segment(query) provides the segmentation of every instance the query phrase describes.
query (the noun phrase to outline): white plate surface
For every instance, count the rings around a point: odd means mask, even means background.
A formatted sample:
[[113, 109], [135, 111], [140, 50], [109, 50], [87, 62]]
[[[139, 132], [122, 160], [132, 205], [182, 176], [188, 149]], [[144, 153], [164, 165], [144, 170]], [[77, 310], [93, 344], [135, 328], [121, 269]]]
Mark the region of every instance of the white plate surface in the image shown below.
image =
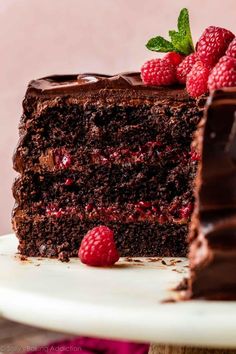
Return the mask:
[[35, 258], [23, 261], [16, 255], [17, 241], [14, 235], [0, 236], [0, 313], [5, 317], [19, 322], [54, 330], [76, 334], [150, 342], [204, 346], [227, 347], [236, 347], [236, 302], [191, 301], [178, 303], [163, 303], [162, 300], [170, 297], [170, 291], [186, 274], [188, 270], [186, 259], [182, 258], [176, 265], [169, 265], [173, 259], [165, 258], [167, 265], [163, 265], [160, 261], [152, 262], [147, 258], [141, 258], [131, 262], [123, 259], [115, 267], [107, 269], [94, 268], [85, 266], [76, 259], [67, 264], [54, 260], [39, 259]]

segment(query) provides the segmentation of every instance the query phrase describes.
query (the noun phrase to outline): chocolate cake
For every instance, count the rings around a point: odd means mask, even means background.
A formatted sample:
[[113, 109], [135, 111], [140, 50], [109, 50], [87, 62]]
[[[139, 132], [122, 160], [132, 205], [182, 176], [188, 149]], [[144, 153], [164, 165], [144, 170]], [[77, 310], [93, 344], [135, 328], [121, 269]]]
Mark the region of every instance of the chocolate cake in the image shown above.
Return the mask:
[[204, 118], [201, 122], [199, 129], [196, 135], [196, 139], [195, 143], [201, 151], [202, 158], [198, 170], [196, 181], [196, 205], [191, 227], [190, 241], [191, 245], [190, 250], [190, 265], [191, 269], [190, 290], [190, 296], [194, 298], [223, 299], [236, 299], [236, 187], [236, 88], [227, 88], [216, 91], [209, 97]]
[[64, 260], [71, 256], [76, 256], [81, 240], [88, 230], [99, 224], [107, 225], [114, 231], [116, 244], [122, 256], [185, 256], [187, 252], [186, 238], [194, 201], [192, 186], [199, 158], [197, 152], [191, 149], [192, 136], [202, 116], [202, 104], [190, 98], [183, 87], [152, 87], [143, 85], [139, 73], [127, 73], [114, 76], [91, 74], [63, 76], [52, 76], [33, 81], [29, 85], [23, 104], [23, 114], [20, 126], [20, 140], [14, 158], [14, 169], [20, 173], [14, 184], [13, 191], [17, 203], [13, 212], [13, 223], [15, 232], [19, 239], [19, 250], [21, 254], [28, 256], [58, 257]]

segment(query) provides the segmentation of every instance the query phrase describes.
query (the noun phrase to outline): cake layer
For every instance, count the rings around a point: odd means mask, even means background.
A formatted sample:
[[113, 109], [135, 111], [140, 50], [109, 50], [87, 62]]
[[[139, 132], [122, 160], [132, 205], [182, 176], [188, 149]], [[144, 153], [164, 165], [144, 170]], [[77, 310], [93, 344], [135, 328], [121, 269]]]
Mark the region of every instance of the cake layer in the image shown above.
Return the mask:
[[191, 296], [195, 298], [199, 297], [211, 299], [236, 299], [236, 196], [235, 192], [236, 172], [236, 89], [233, 88], [216, 91], [210, 96], [205, 116], [197, 135], [196, 143], [201, 151], [202, 161], [199, 167], [196, 180], [196, 207], [194, 213], [193, 221], [191, 227], [190, 244], [190, 256], [191, 278], [189, 283]]
[[158, 163], [150, 165], [142, 164], [120, 166], [118, 165], [97, 165], [83, 166], [83, 170], [73, 171], [65, 169], [57, 171], [38, 173], [27, 172], [21, 177], [17, 179], [13, 187], [13, 193], [18, 204], [22, 206], [42, 201], [48, 203], [54, 201], [63, 205], [68, 203], [83, 204], [93, 201], [100, 203], [123, 203], [127, 201], [136, 202], [143, 200], [148, 200], [150, 201], [158, 199], [166, 203], [170, 203], [176, 198], [185, 200], [192, 199], [192, 192], [189, 192], [196, 169], [196, 162], [184, 160], [181, 162], [176, 161], [171, 163], [166, 160], [162, 163]]
[[[73, 104], [62, 101], [61, 105], [45, 109], [41, 114], [34, 118], [26, 119], [27, 115], [22, 117], [21, 130], [22, 134], [26, 131], [30, 134], [22, 141], [29, 144], [31, 139], [33, 145], [40, 148], [43, 147], [58, 146], [65, 142], [68, 146], [79, 147], [82, 143], [88, 146], [103, 147], [105, 141], [107, 146], [120, 146], [121, 143], [129, 143], [131, 138], [134, 145], [154, 140], [156, 136], [160, 137], [162, 141], [170, 140], [181, 143], [184, 140], [191, 141], [191, 134], [194, 131], [199, 120], [199, 107], [194, 103], [190, 101], [186, 103], [178, 102], [173, 107], [167, 99], [164, 105], [157, 102], [152, 105], [146, 105], [144, 100], [141, 105], [137, 105], [127, 98], [123, 104], [116, 102], [108, 106], [100, 102], [90, 107], [88, 103], [85, 107], [78, 104]], [[41, 142], [37, 139], [38, 134], [51, 140], [47, 141], [46, 139]], [[135, 138], [142, 132], [145, 136], [139, 136], [138, 142]]]
[[[100, 221], [82, 221], [78, 218], [65, 215], [58, 219], [41, 217], [42, 218], [34, 218], [33, 223], [31, 218], [21, 217], [15, 220], [17, 234], [20, 236], [19, 253], [29, 256], [58, 257], [65, 260], [72, 256], [77, 256], [80, 243], [87, 231], [100, 224]], [[170, 224], [162, 225], [157, 225], [149, 222], [131, 223], [128, 225], [121, 222], [110, 222], [105, 224], [114, 231], [115, 241], [121, 255], [122, 256], [185, 256], [187, 251], [186, 237], [187, 233], [187, 225], [181, 225]]]
[[[185, 90], [173, 89], [173, 95], [157, 100], [152, 96], [151, 103], [147, 104], [146, 99], [142, 97], [143, 93], [139, 92], [140, 97], [138, 103], [128, 96], [122, 101], [116, 101], [120, 94], [120, 90], [113, 90], [113, 104], [107, 102], [100, 99], [94, 103], [90, 103], [93, 98], [87, 96], [86, 104], [81, 102], [79, 98], [65, 98], [61, 101], [57, 99], [44, 101], [46, 97], [27, 97], [24, 104], [25, 110], [21, 123], [21, 139], [15, 157], [15, 167], [20, 172], [26, 169], [29, 163], [35, 163], [51, 149], [65, 148], [73, 155], [78, 154], [85, 149], [82, 160], [91, 158], [92, 149], [101, 149], [105, 154], [105, 159], [115, 153], [117, 149], [127, 149], [132, 146], [131, 152], [141, 149], [151, 142], [159, 143], [162, 148], [168, 145], [173, 149], [176, 145], [188, 150], [194, 132], [202, 114], [201, 107], [196, 106], [196, 102], [190, 99], [186, 100]], [[35, 105], [38, 109], [34, 114], [30, 111]], [[157, 90], [158, 94], [163, 95], [163, 91]], [[174, 93], [176, 99], [173, 105]], [[32, 100], [36, 100], [34, 106]]]
[[34, 156], [29, 153], [30, 149], [18, 148], [14, 156], [14, 167], [17, 172], [25, 172], [28, 170], [32, 170], [36, 172], [43, 171], [47, 171], [64, 170], [69, 169], [75, 171], [85, 171], [88, 165], [105, 165], [109, 166], [114, 165], [119, 165], [120, 167], [139, 164], [150, 165], [159, 165], [160, 168], [176, 165], [178, 161], [187, 163], [190, 161], [194, 162], [199, 160], [199, 157], [196, 151], [190, 149], [190, 145], [183, 141], [183, 144], [171, 143], [167, 144], [159, 141], [149, 141], [144, 144], [139, 146], [130, 148], [130, 145], [115, 147], [105, 147], [101, 149], [90, 148], [86, 146], [82, 146], [78, 148], [69, 148], [65, 146], [54, 148], [49, 148], [44, 151], [40, 151]]
[[95, 199], [85, 203], [86, 204], [77, 204], [73, 197], [69, 198], [67, 203], [63, 203], [55, 201], [47, 203], [43, 200], [32, 204], [28, 204], [25, 208], [19, 205], [15, 206], [14, 213], [15, 216], [23, 214], [35, 218], [41, 216], [59, 218], [63, 215], [74, 215], [78, 217], [82, 220], [99, 220], [104, 223], [111, 221], [119, 221], [127, 224], [134, 221], [147, 221], [162, 224], [166, 223], [185, 224], [189, 221], [193, 207], [193, 201], [188, 198], [186, 193], [186, 198], [176, 198], [170, 203], [158, 200], [152, 201], [146, 200], [142, 200], [133, 203], [129, 202], [124, 203], [102, 204]]

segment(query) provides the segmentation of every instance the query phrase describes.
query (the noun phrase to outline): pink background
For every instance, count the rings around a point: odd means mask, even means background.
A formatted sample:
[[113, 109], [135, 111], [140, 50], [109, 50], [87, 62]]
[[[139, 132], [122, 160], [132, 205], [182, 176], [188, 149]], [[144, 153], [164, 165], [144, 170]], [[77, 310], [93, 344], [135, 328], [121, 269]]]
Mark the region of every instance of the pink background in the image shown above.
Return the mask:
[[183, 7], [188, 7], [190, 11], [193, 37], [197, 39], [205, 27], [214, 24], [236, 31], [235, 20], [236, 0], [192, 0], [186, 1], [167, 0], [163, 1], [157, 0], [0, 0], [0, 138], [0, 234], [6, 233], [11, 230], [10, 215], [13, 204], [13, 199], [11, 195], [11, 187], [15, 174], [12, 169], [11, 157], [18, 138], [17, 128], [21, 113], [21, 102], [24, 95], [27, 83], [30, 79], [57, 73], [69, 73], [90, 72], [114, 73], [122, 71], [139, 69], [142, 63], [149, 58], [157, 55], [146, 50], [144, 45], [149, 37], [159, 34], [166, 35], [167, 30], [175, 28], [176, 21], [179, 10]]

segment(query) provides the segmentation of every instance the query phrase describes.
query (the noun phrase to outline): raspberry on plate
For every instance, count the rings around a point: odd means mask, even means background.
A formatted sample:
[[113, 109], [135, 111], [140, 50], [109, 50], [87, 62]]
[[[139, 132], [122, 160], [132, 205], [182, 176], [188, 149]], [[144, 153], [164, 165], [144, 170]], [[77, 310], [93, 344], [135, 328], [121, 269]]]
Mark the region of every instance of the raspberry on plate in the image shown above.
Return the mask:
[[112, 230], [105, 226], [102, 225], [95, 227], [86, 234], [82, 241], [79, 251], [79, 257], [82, 263], [92, 266], [96, 266], [105, 267], [114, 265], [119, 259], [119, 255], [115, 245], [114, 238], [114, 234]]
[[228, 48], [226, 52], [226, 56], [231, 57], [236, 59], [236, 38], [234, 38], [234, 40], [230, 43]]
[[200, 60], [206, 65], [213, 67], [218, 61], [225, 53], [230, 43], [235, 37], [233, 33], [223, 28], [213, 26], [209, 26], [211, 27], [206, 28], [199, 40], [197, 44], [197, 53]]
[[178, 65], [176, 72], [176, 76], [179, 83], [184, 84], [186, 83], [186, 80], [187, 76], [198, 59], [197, 58], [197, 54], [195, 53], [193, 53], [189, 55]]
[[176, 81], [176, 69], [174, 65], [172, 64], [167, 60], [155, 59], [153, 59], [148, 61], [142, 66], [141, 71], [141, 77], [143, 81], [146, 85], [162, 86], [166, 86], [174, 84]]
[[196, 98], [200, 96], [208, 91], [208, 88], [207, 83], [210, 71], [208, 67], [205, 66], [202, 62], [198, 61], [197, 61], [188, 75], [187, 74], [186, 88], [189, 95]]
[[183, 61], [185, 57], [182, 55], [176, 52], [170, 52], [166, 54], [162, 59], [162, 61], [168, 61], [175, 66], [177, 66]]
[[232, 58], [227, 56], [223, 56], [219, 61], [213, 69], [209, 77], [208, 82], [208, 86], [209, 90], [219, 89], [219, 88], [236, 86], [236, 58]]

